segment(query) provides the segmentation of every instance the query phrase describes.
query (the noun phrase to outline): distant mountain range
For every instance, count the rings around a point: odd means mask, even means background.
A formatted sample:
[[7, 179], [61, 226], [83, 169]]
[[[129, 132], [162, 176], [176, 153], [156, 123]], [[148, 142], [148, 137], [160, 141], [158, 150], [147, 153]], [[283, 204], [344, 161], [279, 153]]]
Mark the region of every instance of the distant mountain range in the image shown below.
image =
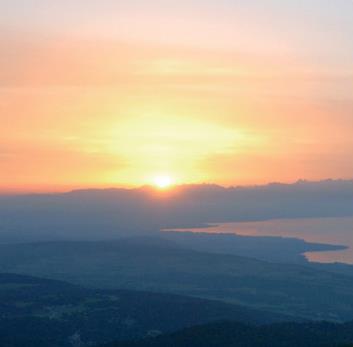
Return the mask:
[[204, 225], [208, 223], [274, 219], [275, 218], [330, 217], [353, 216], [353, 181], [336, 181], [328, 180], [319, 182], [300, 181], [294, 184], [271, 184], [263, 186], [226, 188], [214, 185], [195, 185], [179, 186], [169, 191], [160, 192], [150, 187], [135, 189], [82, 190], [59, 194], [45, 194], [18, 196], [0, 196], [0, 242], [20, 242], [70, 240], [96, 240], [109, 239], [135, 235], [152, 235], [165, 228], [186, 228]]

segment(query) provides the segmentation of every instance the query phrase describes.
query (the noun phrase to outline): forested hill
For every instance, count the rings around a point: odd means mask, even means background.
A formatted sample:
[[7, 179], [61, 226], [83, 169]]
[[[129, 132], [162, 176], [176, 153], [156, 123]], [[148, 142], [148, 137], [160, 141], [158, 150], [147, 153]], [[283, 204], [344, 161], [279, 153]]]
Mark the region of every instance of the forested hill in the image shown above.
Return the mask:
[[325, 347], [338, 347], [342, 345], [353, 346], [353, 322], [340, 325], [329, 323], [288, 323], [278, 324], [256, 327], [233, 322], [220, 322], [217, 323], [194, 327], [173, 334], [132, 342], [110, 344], [102, 347]]
[[63, 282], [13, 274], [0, 274], [0, 347], [73, 347], [75, 341], [84, 347], [117, 340], [139, 339], [155, 333], [168, 333], [196, 325], [224, 319], [241, 321], [250, 324], [260, 324], [286, 320], [285, 316], [249, 309], [239, 306], [213, 301], [175, 295], [123, 290], [100, 290], [88, 289]]

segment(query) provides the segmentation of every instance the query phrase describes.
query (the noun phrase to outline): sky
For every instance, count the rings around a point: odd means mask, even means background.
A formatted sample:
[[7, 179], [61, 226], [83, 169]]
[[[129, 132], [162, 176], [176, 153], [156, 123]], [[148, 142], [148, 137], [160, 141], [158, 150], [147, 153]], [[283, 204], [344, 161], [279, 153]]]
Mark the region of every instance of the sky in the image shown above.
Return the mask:
[[137, 186], [152, 183], [156, 176], [169, 176], [176, 183], [215, 183], [225, 185], [248, 185], [272, 182], [291, 182], [300, 179], [353, 179], [353, 0], [239, 0], [138, 1], [88, 0], [12, 0], [0, 2], [0, 191], [52, 191], [86, 187]]

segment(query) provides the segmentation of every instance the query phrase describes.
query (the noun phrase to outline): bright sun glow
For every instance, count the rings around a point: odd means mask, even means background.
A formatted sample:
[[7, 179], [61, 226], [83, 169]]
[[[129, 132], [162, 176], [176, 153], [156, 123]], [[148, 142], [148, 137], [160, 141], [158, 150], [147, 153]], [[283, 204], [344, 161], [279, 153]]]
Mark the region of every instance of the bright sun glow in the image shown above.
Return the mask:
[[173, 184], [173, 181], [171, 177], [167, 175], [159, 175], [161, 176], [156, 176], [154, 179], [154, 185], [159, 188], [161, 189], [165, 189], [169, 187]]

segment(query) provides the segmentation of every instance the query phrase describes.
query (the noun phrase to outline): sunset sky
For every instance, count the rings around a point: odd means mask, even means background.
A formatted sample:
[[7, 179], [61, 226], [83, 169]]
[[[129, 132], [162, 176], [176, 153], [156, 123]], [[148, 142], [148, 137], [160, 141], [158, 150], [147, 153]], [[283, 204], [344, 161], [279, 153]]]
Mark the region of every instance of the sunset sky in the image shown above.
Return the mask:
[[353, 178], [353, 0], [150, 0], [130, 1], [100, 0], [0, 0], [0, 191], [64, 190], [81, 187], [137, 186], [152, 183], [155, 177], [166, 175], [176, 183], [216, 183], [224, 185], [259, 184], [276, 181], [289, 182], [299, 179]]

